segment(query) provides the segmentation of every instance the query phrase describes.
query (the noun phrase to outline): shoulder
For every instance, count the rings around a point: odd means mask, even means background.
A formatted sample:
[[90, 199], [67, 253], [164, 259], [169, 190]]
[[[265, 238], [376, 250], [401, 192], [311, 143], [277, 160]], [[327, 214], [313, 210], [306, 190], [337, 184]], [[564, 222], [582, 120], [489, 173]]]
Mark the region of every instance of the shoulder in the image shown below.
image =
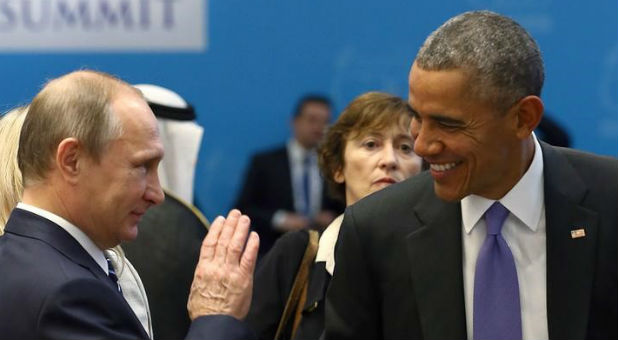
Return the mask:
[[308, 242], [309, 237], [307, 232], [303, 230], [299, 231], [294, 231], [288, 232], [284, 234], [279, 238], [277, 240], [274, 245], [268, 253], [274, 256], [282, 256], [290, 258], [290, 259], [301, 258], [304, 253], [306, 247]]
[[305, 231], [295, 231], [286, 233], [279, 238], [265, 256], [259, 261], [256, 272], [256, 277], [271, 276], [285, 277], [296, 272], [299, 266], [305, 251], [308, 241], [308, 233]]
[[613, 174], [615, 175], [618, 171], [618, 159], [611, 157], [598, 155], [586, 152], [568, 148], [550, 146], [546, 146], [543, 151], [547, 153], [555, 152], [561, 155], [579, 171], [590, 172], [595, 172], [602, 175]]
[[428, 199], [435, 199], [435, 194], [433, 188], [433, 182], [430, 173], [426, 171], [419, 174], [399, 183], [390, 186], [372, 194], [362, 199], [353, 205], [349, 210], [356, 216], [375, 221], [384, 221], [400, 215], [409, 213], [412, 208], [420, 201]]
[[356, 242], [364, 248], [363, 252], [376, 252], [375, 259], [383, 258], [386, 253], [394, 253], [401, 254], [406, 236], [425, 225], [424, 221], [430, 220], [447, 206], [435, 196], [431, 175], [427, 172], [423, 172], [401, 183], [392, 185], [365, 198], [346, 209], [337, 244], [341, 245], [343, 243]]
[[[8, 232], [2, 238], [2, 256], [0, 259], [4, 273], [8, 272], [10, 267], [16, 269], [16, 273], [9, 273], [13, 278], [38, 276], [47, 280], [46, 285], [50, 285], [55, 280], [63, 280], [72, 277], [76, 277], [84, 275], [90, 276], [88, 269], [81, 266], [76, 263], [49, 243], [43, 240], [31, 237], [15, 234]], [[23, 270], [23, 268], [28, 268], [28, 270]]]
[[260, 151], [254, 154], [253, 159], [255, 161], [274, 159], [287, 158], [287, 149], [285, 145], [283, 145], [278, 147], [270, 149]]
[[[573, 149], [551, 146], [543, 143], [543, 154], [545, 178], [553, 183], [556, 178], [561, 178], [562, 183], [554, 183], [557, 185], [565, 185], [570, 186], [577, 185], [580, 181], [590, 190], [594, 192], [607, 192], [608, 195], [615, 196], [618, 192], [618, 159], [611, 157], [598, 155]], [[566, 173], [569, 177], [564, 179]]]
[[[19, 306], [23, 303], [29, 304], [27, 308], [43, 308], [45, 304], [50, 302], [59, 303], [59, 296], [83, 292], [80, 284], [85, 282], [96, 283], [97, 288], [102, 285], [90, 270], [78, 264], [44, 242], [38, 240], [8, 234], [4, 236], [11, 245], [2, 249], [0, 259], [0, 266], [4, 275], [12, 279], [0, 282], [0, 298], [3, 302], [4, 306], [10, 310]], [[92, 293], [101, 295], [104, 291], [94, 289]], [[27, 303], [22, 298], [28, 296]]]

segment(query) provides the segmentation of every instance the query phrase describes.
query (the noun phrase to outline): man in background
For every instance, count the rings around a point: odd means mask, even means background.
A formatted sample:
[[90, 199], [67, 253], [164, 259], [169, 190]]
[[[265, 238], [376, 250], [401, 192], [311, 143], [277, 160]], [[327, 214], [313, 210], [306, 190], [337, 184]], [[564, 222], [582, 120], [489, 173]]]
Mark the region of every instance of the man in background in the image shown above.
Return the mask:
[[248, 168], [243, 186], [235, 206], [252, 218], [252, 228], [259, 233], [261, 242], [260, 254], [264, 254], [270, 249], [277, 238], [284, 232], [309, 228], [321, 230], [343, 211], [343, 204], [335, 201], [327, 195], [323, 181], [318, 170], [316, 148], [323, 136], [331, 117], [331, 103], [328, 98], [316, 95], [307, 95], [300, 99], [294, 112], [292, 120], [293, 138], [285, 145], [272, 150], [256, 154], [252, 159]]
[[414, 151], [430, 165], [430, 170], [360, 201], [346, 210], [336, 254], [336, 269], [327, 295], [326, 310], [326, 339], [614, 339], [618, 337], [617, 240], [618, 160], [552, 146], [538, 141], [533, 133], [543, 114], [543, 103], [540, 97], [544, 79], [543, 61], [537, 44], [521, 26], [509, 18], [487, 11], [466, 12], [449, 20], [429, 36], [417, 55], [409, 74], [409, 102], [415, 114], [411, 131], [415, 139]]
[[[114, 267], [103, 251], [137, 237], [139, 220], [149, 207], [161, 203], [164, 197], [158, 180], [157, 167], [163, 155], [156, 119], [139, 91], [118, 79], [103, 73], [88, 71], [77, 71], [51, 81], [33, 99], [21, 131], [18, 160], [24, 183], [22, 202], [13, 210], [0, 241], [0, 302], [0, 338], [13, 339], [51, 338], [62, 339], [106, 338], [113, 339], [146, 339], [148, 335], [123, 297]], [[225, 218], [217, 217], [203, 243], [188, 303], [188, 310], [192, 323], [186, 338], [247, 338], [253, 335], [240, 321], [247, 313], [251, 298], [252, 278], [259, 240], [253, 233], [246, 244], [250, 220], [235, 209]]]

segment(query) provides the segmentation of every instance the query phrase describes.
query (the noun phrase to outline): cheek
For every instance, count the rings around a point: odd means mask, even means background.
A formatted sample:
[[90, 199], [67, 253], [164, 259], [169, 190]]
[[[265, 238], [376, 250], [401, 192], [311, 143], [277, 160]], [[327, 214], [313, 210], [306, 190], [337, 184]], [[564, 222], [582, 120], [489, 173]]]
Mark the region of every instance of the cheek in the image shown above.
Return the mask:
[[406, 178], [413, 176], [420, 172], [422, 163], [422, 159], [417, 156], [415, 156], [411, 158], [408, 157], [400, 161], [402, 175]]
[[359, 167], [358, 164], [353, 164], [355, 163], [351, 162], [346, 165], [346, 167], [344, 171], [344, 179], [346, 183], [357, 183], [363, 176], [362, 168]]

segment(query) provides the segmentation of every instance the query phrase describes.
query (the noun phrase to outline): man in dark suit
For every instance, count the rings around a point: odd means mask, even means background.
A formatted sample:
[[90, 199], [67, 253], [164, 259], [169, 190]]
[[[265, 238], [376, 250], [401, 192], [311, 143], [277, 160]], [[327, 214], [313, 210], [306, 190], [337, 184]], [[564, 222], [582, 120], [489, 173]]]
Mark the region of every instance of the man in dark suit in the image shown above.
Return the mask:
[[509, 18], [486, 11], [462, 13], [451, 19], [430, 35], [418, 53], [411, 70], [409, 101], [415, 113], [411, 129], [415, 138], [415, 152], [431, 165], [429, 171], [379, 192], [347, 209], [342, 227], [336, 257], [336, 269], [327, 295], [326, 310], [326, 338], [341, 339], [548, 339], [617, 338], [617, 240], [618, 160], [556, 147], [538, 141], [532, 132], [542, 118], [543, 106], [540, 96], [544, 75], [542, 59], [537, 45], [524, 29]]
[[[161, 202], [164, 198], [157, 176], [157, 167], [163, 155], [155, 118], [140, 92], [120, 80], [106, 74], [90, 71], [78, 71], [50, 81], [33, 100], [23, 125], [18, 154], [18, 161], [24, 182], [23, 198], [8, 220], [4, 235], [0, 239], [0, 302], [0, 338], [13, 339], [51, 338], [64, 339], [106, 338], [113, 339], [149, 338], [124, 298], [113, 267], [103, 251], [136, 237], [138, 222], [149, 207]], [[217, 217], [203, 243], [187, 307], [192, 323], [186, 338], [252, 338], [251, 331], [240, 321], [247, 313], [251, 298], [252, 274], [256, 260], [259, 241], [255, 233], [247, 239], [250, 220], [235, 209], [225, 218]]]
[[322, 138], [331, 116], [331, 104], [328, 98], [316, 95], [308, 95], [300, 98], [293, 115], [292, 124], [294, 137], [284, 146], [257, 154], [253, 157], [248, 168], [245, 180], [235, 206], [252, 218], [252, 229], [258, 232], [261, 241], [260, 254], [266, 253], [272, 246], [277, 238], [285, 232], [309, 228], [323, 229], [338, 215], [343, 211], [343, 204], [330, 198], [326, 191], [317, 166], [317, 155], [315, 149]]

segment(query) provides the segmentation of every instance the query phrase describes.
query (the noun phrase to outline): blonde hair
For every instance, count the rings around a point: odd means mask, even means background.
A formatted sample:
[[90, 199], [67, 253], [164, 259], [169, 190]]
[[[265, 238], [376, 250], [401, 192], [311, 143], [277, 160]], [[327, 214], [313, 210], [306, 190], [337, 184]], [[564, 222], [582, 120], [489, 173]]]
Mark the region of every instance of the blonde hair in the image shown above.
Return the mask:
[[0, 117], [0, 217], [0, 235], [3, 234], [4, 227], [12, 210], [20, 200], [23, 189], [22, 177], [18, 165], [17, 158], [20, 132], [27, 113], [27, 106], [13, 109]]

